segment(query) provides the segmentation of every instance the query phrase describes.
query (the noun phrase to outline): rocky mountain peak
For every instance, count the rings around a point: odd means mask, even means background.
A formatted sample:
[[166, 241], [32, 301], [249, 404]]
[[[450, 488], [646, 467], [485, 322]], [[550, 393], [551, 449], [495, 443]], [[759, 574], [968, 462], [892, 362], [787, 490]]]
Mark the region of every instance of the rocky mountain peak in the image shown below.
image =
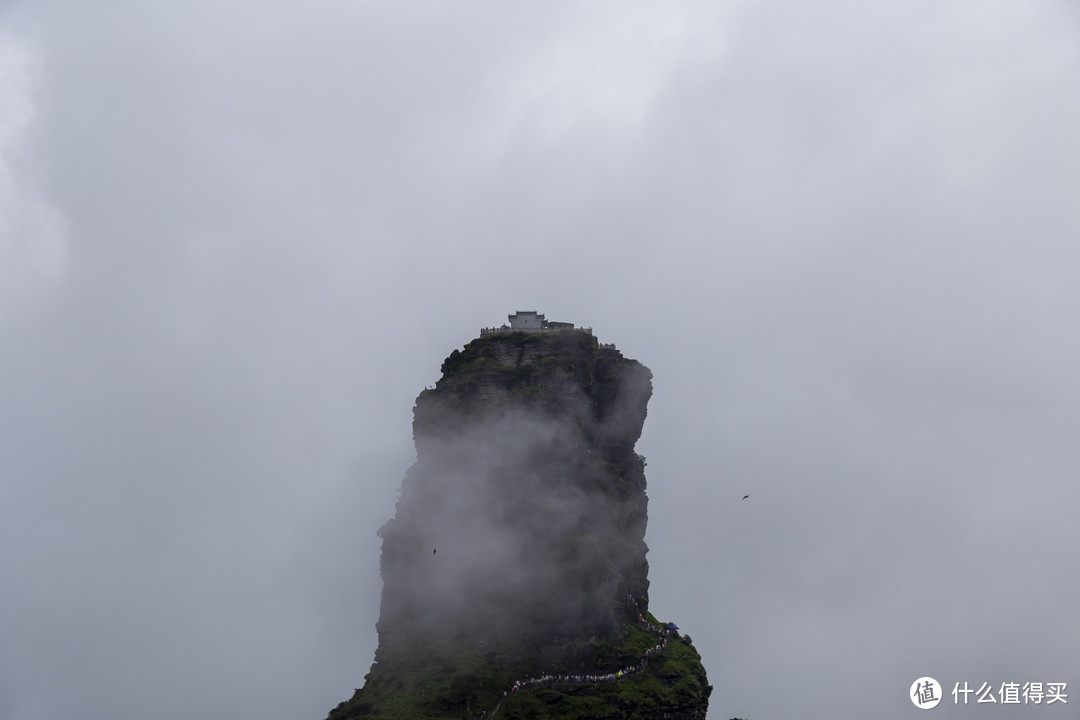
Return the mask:
[[[395, 516], [378, 531], [383, 541], [381, 568], [384, 585], [375, 661], [364, 688], [330, 714], [333, 720], [357, 717], [400, 717], [406, 706], [419, 717], [480, 717], [496, 708], [511, 718], [518, 693], [503, 706], [503, 696], [525, 677], [598, 678], [620, 670], [651, 646], [657, 658], [670, 651], [648, 613], [647, 504], [644, 458], [635, 452], [652, 390], [650, 370], [609, 345], [601, 346], [589, 331], [565, 327], [487, 332], [445, 360], [439, 382], [418, 396], [413, 416], [417, 461], [404, 478]], [[708, 688], [695, 651], [686, 643], [696, 669], [682, 673], [696, 684], [702, 718]], [[580, 683], [579, 691], [600, 697], [602, 689], [636, 681], [619, 675], [620, 683]]]

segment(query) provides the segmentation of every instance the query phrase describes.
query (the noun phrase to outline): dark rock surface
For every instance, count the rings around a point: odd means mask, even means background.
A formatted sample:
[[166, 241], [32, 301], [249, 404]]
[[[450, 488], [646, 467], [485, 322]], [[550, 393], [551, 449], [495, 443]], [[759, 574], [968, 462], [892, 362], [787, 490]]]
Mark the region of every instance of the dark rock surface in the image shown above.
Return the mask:
[[683, 637], [649, 659], [648, 670], [609, 685], [523, 691], [502, 699], [515, 680], [551, 673], [605, 673], [636, 664], [657, 639], [645, 631], [648, 614], [647, 505], [644, 458], [635, 452], [652, 390], [650, 370], [612, 348], [601, 348], [590, 332], [566, 330], [543, 333], [511, 332], [479, 338], [445, 360], [437, 387], [420, 393], [414, 411], [414, 436], [418, 459], [405, 478], [394, 518], [381, 527], [383, 590], [378, 649], [364, 688], [329, 714], [331, 718], [461, 718], [489, 716], [498, 704], [499, 717], [704, 717], [709, 689], [696, 652]]

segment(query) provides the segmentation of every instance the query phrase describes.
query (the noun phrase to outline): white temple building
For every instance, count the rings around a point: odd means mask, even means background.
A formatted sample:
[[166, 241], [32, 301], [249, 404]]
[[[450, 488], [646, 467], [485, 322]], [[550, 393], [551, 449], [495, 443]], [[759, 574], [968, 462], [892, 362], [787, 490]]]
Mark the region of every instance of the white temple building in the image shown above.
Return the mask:
[[[544, 314], [534, 311], [518, 311], [508, 315], [509, 326], [505, 324], [500, 327], [490, 328], [481, 328], [480, 335], [482, 336], [499, 333], [514, 332], [549, 332], [575, 329], [574, 323], [568, 322], [550, 321], [546, 319]], [[591, 328], [575, 328], [592, 334]]]

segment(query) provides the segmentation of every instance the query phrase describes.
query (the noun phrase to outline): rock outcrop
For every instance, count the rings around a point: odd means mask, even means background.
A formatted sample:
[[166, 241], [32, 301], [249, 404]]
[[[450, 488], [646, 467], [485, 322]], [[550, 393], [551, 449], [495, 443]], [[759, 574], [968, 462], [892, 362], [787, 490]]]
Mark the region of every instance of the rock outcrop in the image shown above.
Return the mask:
[[635, 452], [652, 389], [650, 370], [581, 330], [537, 333], [511, 332], [483, 336], [449, 355], [435, 388], [420, 393], [414, 411], [414, 438], [418, 458], [403, 482], [395, 516], [381, 528], [383, 589], [378, 648], [364, 687], [330, 713], [330, 720], [357, 718], [444, 718], [515, 717], [704, 718], [710, 688], [693, 645], [649, 614], [644, 459]]

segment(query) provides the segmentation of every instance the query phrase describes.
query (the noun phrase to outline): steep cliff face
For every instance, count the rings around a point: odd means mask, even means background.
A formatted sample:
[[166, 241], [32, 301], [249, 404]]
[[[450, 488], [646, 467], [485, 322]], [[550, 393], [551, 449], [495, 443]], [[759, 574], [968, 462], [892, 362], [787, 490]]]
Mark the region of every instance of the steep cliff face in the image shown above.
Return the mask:
[[[665, 632], [648, 610], [645, 462], [633, 449], [643, 427], [651, 386], [651, 371], [612, 348], [601, 348], [589, 332], [567, 330], [547, 333], [502, 333], [477, 339], [445, 360], [437, 387], [420, 393], [414, 411], [414, 437], [418, 458], [403, 482], [395, 517], [381, 528], [383, 593], [377, 654], [364, 688], [329, 714], [331, 718], [392, 718], [547, 717], [704, 717], [709, 689], [698, 657], [687, 639]], [[545, 677], [544, 682], [514, 690], [516, 682]]]

